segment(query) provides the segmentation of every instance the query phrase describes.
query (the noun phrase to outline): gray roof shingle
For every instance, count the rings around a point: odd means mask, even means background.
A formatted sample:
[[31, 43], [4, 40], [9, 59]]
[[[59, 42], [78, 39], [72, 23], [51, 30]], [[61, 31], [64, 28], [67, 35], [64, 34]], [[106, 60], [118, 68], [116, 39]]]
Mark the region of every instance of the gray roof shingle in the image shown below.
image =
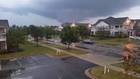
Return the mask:
[[8, 28], [9, 26], [8, 20], [0, 20], [0, 27], [4, 27]]
[[109, 17], [105, 19], [100, 19], [93, 25], [96, 25], [102, 21], [110, 25], [117, 25], [115, 24], [121, 25], [125, 22], [128, 17], [121, 17], [119, 18]]
[[132, 22], [136, 21], [136, 23], [140, 23], [140, 19], [131, 19]]
[[140, 25], [140, 19], [131, 19], [132, 22], [136, 21], [135, 22], [137, 23], [135, 23], [133, 28], [136, 29], [138, 28], [136, 27], [140, 27], [139, 23]]

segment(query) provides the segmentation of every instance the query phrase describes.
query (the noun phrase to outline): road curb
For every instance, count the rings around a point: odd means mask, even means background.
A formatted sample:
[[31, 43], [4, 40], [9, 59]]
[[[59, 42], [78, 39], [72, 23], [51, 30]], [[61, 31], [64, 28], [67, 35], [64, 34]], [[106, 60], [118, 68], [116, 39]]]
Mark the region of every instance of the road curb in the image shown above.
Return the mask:
[[43, 53], [46, 55], [52, 58], [61, 58], [70, 57], [70, 54], [69, 56], [65, 56], [59, 57], [53, 56], [46, 53]]
[[85, 75], [91, 79], [100, 79], [96, 77], [89, 72], [91, 68], [90, 68], [86, 70], [85, 71]]

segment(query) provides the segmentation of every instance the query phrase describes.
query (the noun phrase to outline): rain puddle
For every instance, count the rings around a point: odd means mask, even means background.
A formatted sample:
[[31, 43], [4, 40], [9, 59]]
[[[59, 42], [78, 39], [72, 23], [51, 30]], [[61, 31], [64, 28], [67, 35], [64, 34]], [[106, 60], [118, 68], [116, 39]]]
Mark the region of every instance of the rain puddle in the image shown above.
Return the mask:
[[25, 68], [20, 68], [16, 69], [6, 70], [1, 70], [0, 73], [0, 79], [11, 79], [11, 77], [15, 76], [20, 74], [21, 71], [25, 70]]
[[[25, 68], [14, 68], [15, 65], [14, 64], [12, 68], [11, 65], [8, 63], [10, 63], [15, 60], [10, 61], [12, 60], [8, 59], [6, 60], [1, 60], [0, 63], [0, 79], [13, 79], [10, 77], [17, 75], [19, 75], [21, 71], [25, 70]], [[7, 66], [10, 68], [5, 68], [5, 66]], [[10, 66], [8, 66], [8, 65], [9, 65]]]

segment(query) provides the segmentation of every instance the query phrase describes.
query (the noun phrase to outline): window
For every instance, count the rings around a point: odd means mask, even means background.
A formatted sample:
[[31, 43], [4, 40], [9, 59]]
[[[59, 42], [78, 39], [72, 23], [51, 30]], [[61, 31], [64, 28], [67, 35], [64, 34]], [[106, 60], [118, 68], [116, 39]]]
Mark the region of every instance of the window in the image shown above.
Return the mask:
[[118, 27], [122, 28], [121, 24], [120, 26], [118, 25], [116, 26], [114, 27], [116, 28], [120, 28]]
[[0, 33], [4, 33], [4, 28], [0, 28]]
[[125, 26], [125, 29], [127, 29], [127, 26]]
[[113, 29], [113, 26], [111, 26], [111, 29]]
[[118, 24], [116, 27], [115, 25], [115, 28], [119, 28]]

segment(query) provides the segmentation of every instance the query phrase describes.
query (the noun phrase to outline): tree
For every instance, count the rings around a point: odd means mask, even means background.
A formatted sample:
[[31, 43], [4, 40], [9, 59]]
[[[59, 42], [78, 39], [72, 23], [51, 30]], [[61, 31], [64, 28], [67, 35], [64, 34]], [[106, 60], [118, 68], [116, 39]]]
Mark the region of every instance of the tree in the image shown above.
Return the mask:
[[20, 28], [10, 28], [7, 33], [6, 36], [7, 34], [7, 48], [9, 52], [10, 50], [16, 48], [17, 51], [19, 48], [19, 44], [24, 44], [26, 40], [26, 35], [24, 31]]
[[14, 25], [12, 25], [12, 28], [16, 28], [17, 27], [14, 23]]
[[37, 27], [34, 25], [29, 25], [29, 35], [30, 33], [33, 38], [33, 35], [32, 34], [34, 33], [34, 29]]
[[39, 29], [40, 30], [39, 37], [42, 39], [44, 35], [44, 28], [40, 26]]
[[44, 33], [45, 37], [48, 41], [49, 38], [50, 40], [54, 32], [54, 30], [48, 26], [47, 25], [44, 29]]
[[140, 64], [140, 47], [137, 46], [133, 47], [132, 48], [131, 44], [130, 44], [126, 45], [126, 46], [123, 50], [124, 53], [125, 51], [125, 54], [123, 58], [122, 60], [121, 58], [122, 62], [122, 63], [124, 67], [125, 73], [128, 74], [128, 71], [133, 71], [137, 73], [140, 73], [140, 68], [139, 70]]
[[119, 37], [119, 41], [121, 41], [121, 39], [123, 36], [123, 32], [121, 30], [117, 33], [119, 33], [117, 37]]
[[34, 26], [31, 32], [32, 38], [33, 36], [36, 43], [37, 43], [37, 48], [38, 46], [38, 45], [40, 34], [42, 31], [40, 28], [40, 27], [35, 26], [35, 28]]
[[134, 30], [135, 28], [135, 34], [136, 36], [140, 36], [140, 26], [135, 26]]
[[81, 38], [83, 41], [83, 38], [89, 35], [89, 31], [87, 27], [83, 25], [81, 25], [77, 27], [78, 30]]
[[22, 28], [27, 35], [29, 35], [30, 34], [29, 27], [28, 28], [25, 24]]
[[79, 40], [79, 33], [77, 28], [75, 27], [65, 26], [62, 30], [60, 37], [61, 38], [61, 42], [67, 43], [68, 47], [69, 50], [69, 45], [72, 43], [78, 42]]

